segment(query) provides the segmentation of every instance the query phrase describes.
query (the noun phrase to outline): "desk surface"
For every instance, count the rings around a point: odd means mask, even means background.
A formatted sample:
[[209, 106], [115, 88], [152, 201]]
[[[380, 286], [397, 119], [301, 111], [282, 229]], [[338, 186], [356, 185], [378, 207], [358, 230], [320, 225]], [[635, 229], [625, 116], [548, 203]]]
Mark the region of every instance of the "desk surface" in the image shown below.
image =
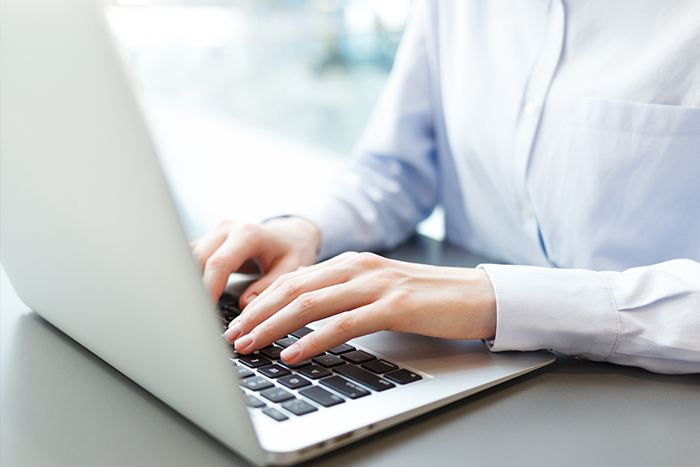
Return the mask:
[[[472, 465], [573, 466], [577, 465], [654, 466], [700, 466], [700, 375], [671, 376], [654, 374], [639, 369], [581, 361], [559, 354], [556, 363], [309, 462], [308, 466], [353, 466]], [[0, 464], [4, 467], [33, 466], [192, 466], [240, 466], [248, 464], [27, 308], [16, 296], [3, 269], [0, 287], [1, 304], [0, 323]], [[480, 258], [420, 236], [389, 255], [401, 259], [453, 266], [474, 265]]]

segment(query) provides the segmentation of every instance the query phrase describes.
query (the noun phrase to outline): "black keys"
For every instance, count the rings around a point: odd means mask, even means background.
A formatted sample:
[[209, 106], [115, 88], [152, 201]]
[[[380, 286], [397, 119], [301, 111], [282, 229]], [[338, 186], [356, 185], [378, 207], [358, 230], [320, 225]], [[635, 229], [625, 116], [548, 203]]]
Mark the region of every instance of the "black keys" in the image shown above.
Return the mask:
[[237, 359], [244, 355], [239, 353], [235, 351], [235, 346], [233, 345], [229, 345], [229, 357], [232, 359]]
[[345, 365], [345, 366], [333, 369], [335, 372], [354, 380], [376, 391], [381, 391], [395, 387], [394, 384], [379, 377], [374, 374], [352, 365]]
[[272, 362], [263, 356], [254, 354], [244, 355], [237, 360], [252, 368], [258, 368], [264, 366], [270, 365]]
[[256, 376], [248, 378], [239, 380], [239, 384], [249, 389], [254, 391], [258, 391], [269, 388], [275, 386], [271, 382], [264, 378], [259, 376]]
[[279, 346], [285, 348], [291, 345], [297, 341], [298, 339], [294, 337], [287, 337], [279, 339], [274, 343], [278, 345]]
[[395, 371], [385, 374], [384, 377], [400, 384], [406, 384], [423, 379], [421, 376], [408, 370], [404, 369], [399, 370]]
[[282, 407], [292, 413], [299, 416], [312, 412], [319, 410], [312, 405], [303, 400], [300, 399], [296, 399], [282, 404]]
[[376, 357], [368, 353], [361, 350], [356, 350], [341, 354], [341, 357], [346, 360], [352, 363], [359, 364], [367, 362], [376, 359]]
[[246, 399], [246, 403], [249, 407], [256, 408], [265, 407], [266, 405], [264, 402], [255, 397], [251, 395], [245, 394]]
[[356, 348], [346, 343], [344, 343], [329, 350], [328, 352], [334, 355], [338, 355], [347, 352], [356, 350]]
[[275, 364], [267, 366], [258, 369], [259, 372], [264, 375], [271, 378], [276, 378], [289, 375], [292, 373], [287, 369]]
[[301, 376], [297, 375], [290, 375], [279, 378], [277, 381], [281, 384], [291, 389], [296, 389], [307, 386], [311, 384], [311, 382]]
[[223, 307], [227, 307], [238, 308], [239, 299], [231, 294], [227, 292], [223, 292], [221, 296], [218, 301], [218, 304]]
[[297, 369], [311, 364], [311, 360], [304, 360], [300, 362], [292, 364], [284, 362], [285, 361], [280, 360], [278, 363], [290, 369]]
[[276, 360], [280, 358], [279, 356], [283, 349], [279, 347], [271, 346], [259, 350], [259, 354], [271, 360]]
[[318, 386], [315, 386], [299, 391], [299, 393], [319, 404], [325, 407], [329, 407], [335, 405], [345, 402], [344, 399]]
[[313, 330], [313, 329], [307, 327], [303, 327], [291, 333], [292, 336], [294, 336], [299, 339], [308, 334], [314, 331]]
[[251, 377], [255, 375], [255, 373], [247, 368], [242, 366], [237, 366], [236, 369], [238, 373], [238, 374], [241, 379]]
[[362, 365], [362, 367], [375, 373], [380, 374], [385, 373], [389, 371], [397, 370], [398, 366], [392, 363], [382, 359], [383, 360], [377, 360], [368, 362]]
[[338, 357], [333, 355], [323, 355], [312, 358], [313, 362], [327, 368], [330, 368], [345, 364], [345, 361]]
[[224, 293], [221, 297], [218, 302], [218, 307], [224, 323], [226, 325], [241, 313], [241, 311], [238, 305], [239, 299], [228, 293]]
[[328, 370], [322, 367], [315, 365], [308, 365], [310, 366], [303, 367], [297, 370], [299, 374], [300, 373], [312, 379], [316, 379], [331, 375], [332, 373]]
[[278, 410], [274, 408], [268, 408], [263, 410], [263, 414], [264, 413], [272, 418], [277, 421], [281, 421], [288, 420], [288, 417], [284, 414]]
[[287, 391], [281, 388], [273, 387], [274, 388], [267, 389], [261, 392], [260, 394], [267, 399], [271, 401], [276, 403], [285, 401], [290, 399], [294, 399], [296, 397]]
[[356, 384], [345, 379], [339, 376], [332, 376], [334, 377], [327, 378], [320, 381], [320, 384], [324, 385], [352, 399], [355, 399], [369, 395], [370, 392]]

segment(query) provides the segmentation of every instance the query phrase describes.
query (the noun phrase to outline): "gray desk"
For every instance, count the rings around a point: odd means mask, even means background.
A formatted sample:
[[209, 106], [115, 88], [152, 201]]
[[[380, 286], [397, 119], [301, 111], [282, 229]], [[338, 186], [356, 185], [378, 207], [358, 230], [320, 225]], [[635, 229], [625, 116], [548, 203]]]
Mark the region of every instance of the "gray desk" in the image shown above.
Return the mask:
[[[458, 465], [591, 466], [612, 465], [681, 467], [700, 465], [700, 375], [672, 376], [657, 375], [641, 370], [580, 361], [560, 355], [553, 365], [479, 394], [310, 462], [312, 466], [369, 466]], [[3, 270], [1, 283], [0, 466], [235, 466], [247, 464], [207, 435], [28, 309], [16, 297]], [[480, 259], [454, 248], [420, 237], [391, 254], [395, 258], [446, 265], [472, 265]]]

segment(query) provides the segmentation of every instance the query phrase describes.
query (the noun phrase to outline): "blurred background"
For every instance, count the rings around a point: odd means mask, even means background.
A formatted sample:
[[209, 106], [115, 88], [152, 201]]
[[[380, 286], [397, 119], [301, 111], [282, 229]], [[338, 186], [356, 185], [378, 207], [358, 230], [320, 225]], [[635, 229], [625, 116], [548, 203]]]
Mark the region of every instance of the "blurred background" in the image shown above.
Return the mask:
[[[135, 85], [189, 236], [196, 239], [225, 218], [254, 222], [292, 210], [314, 193], [315, 189], [347, 162], [387, 78], [409, 14], [412, 0], [213, 0], [209, 1], [108, 0], [107, 19]], [[441, 239], [442, 223], [439, 213], [421, 227], [422, 232]]]

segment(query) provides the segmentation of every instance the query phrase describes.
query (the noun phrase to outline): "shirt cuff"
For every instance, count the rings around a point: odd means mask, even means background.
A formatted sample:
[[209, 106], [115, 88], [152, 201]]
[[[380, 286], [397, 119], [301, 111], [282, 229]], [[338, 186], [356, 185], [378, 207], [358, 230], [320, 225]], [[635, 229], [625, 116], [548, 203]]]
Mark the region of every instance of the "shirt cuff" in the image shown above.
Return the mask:
[[613, 296], [604, 279], [595, 271], [571, 269], [555, 269], [527, 266], [485, 264], [478, 266], [486, 271], [494, 287], [497, 303], [497, 328], [495, 336], [486, 341], [491, 351], [551, 349], [565, 354], [578, 356], [593, 360], [606, 361], [614, 351], [619, 335], [619, 319]]

